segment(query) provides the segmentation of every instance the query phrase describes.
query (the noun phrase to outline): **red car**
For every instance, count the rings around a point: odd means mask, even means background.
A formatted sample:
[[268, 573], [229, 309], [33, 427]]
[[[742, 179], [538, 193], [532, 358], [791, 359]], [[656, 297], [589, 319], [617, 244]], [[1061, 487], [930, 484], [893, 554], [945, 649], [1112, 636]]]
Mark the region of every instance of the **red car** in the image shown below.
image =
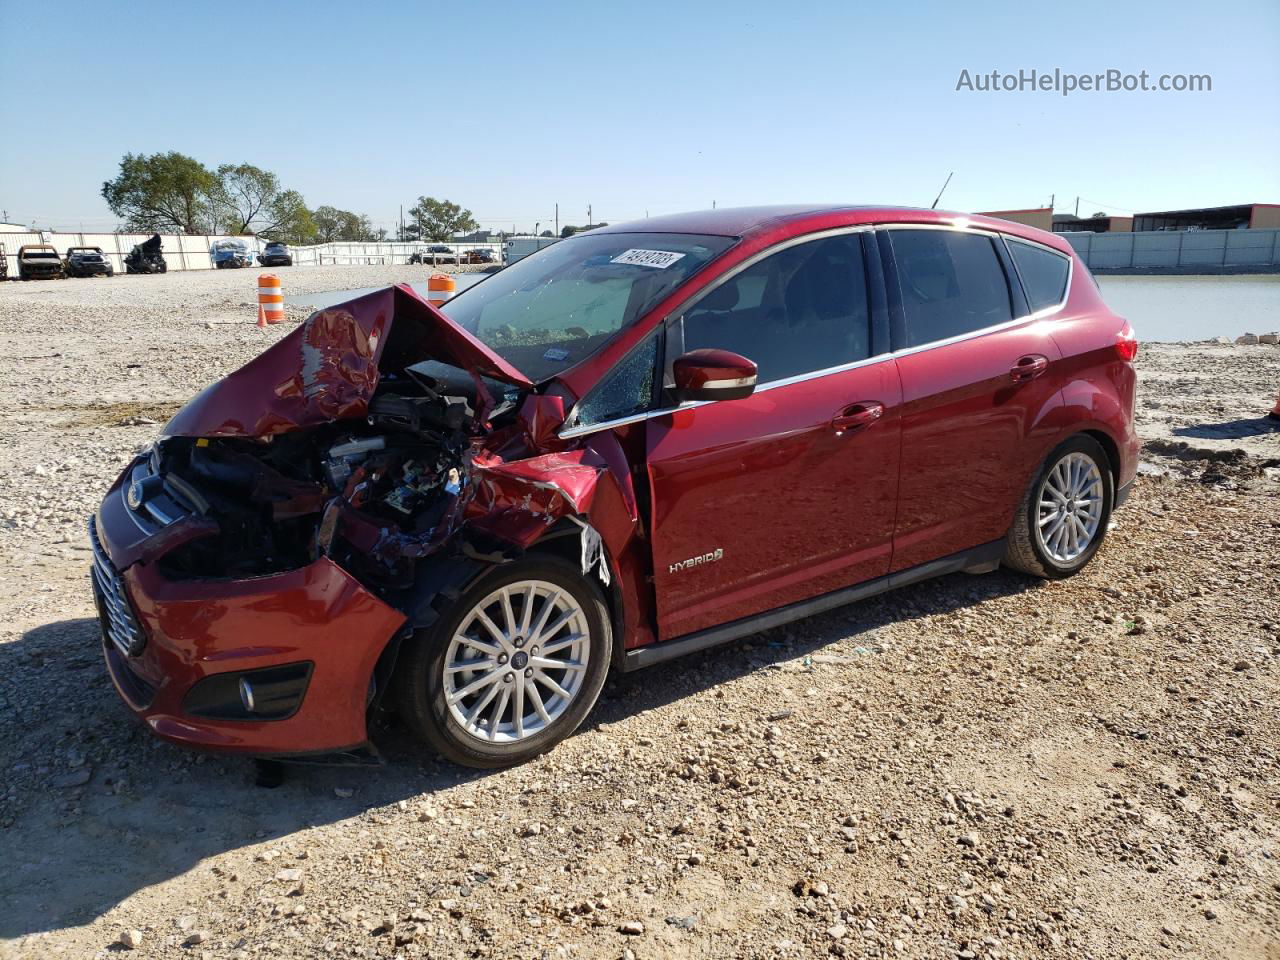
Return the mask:
[[91, 523], [94, 577], [109, 671], [124, 701], [158, 736], [193, 747], [288, 759], [372, 759], [368, 721], [390, 709], [449, 759], [489, 768], [527, 760], [571, 733], [591, 710], [609, 669], [633, 670], [939, 574], [1010, 567], [1040, 577], [1068, 577], [1093, 557], [1136, 472], [1134, 332], [1105, 306], [1088, 271], [1062, 238], [1010, 222], [916, 209], [778, 207], [710, 211], [598, 228], [548, 247], [460, 293], [440, 312], [401, 285], [318, 312], [272, 348], [196, 397], [113, 485]]

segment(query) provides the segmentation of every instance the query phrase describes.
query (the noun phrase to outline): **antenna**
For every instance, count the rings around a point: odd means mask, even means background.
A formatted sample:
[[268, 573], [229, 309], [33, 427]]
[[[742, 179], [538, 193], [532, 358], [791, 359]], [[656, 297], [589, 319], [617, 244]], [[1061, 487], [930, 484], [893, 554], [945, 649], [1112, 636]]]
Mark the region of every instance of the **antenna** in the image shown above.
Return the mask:
[[937, 205], [941, 198], [955, 171], [950, 171], [944, 183], [937, 196], [929, 209], [936, 209]]

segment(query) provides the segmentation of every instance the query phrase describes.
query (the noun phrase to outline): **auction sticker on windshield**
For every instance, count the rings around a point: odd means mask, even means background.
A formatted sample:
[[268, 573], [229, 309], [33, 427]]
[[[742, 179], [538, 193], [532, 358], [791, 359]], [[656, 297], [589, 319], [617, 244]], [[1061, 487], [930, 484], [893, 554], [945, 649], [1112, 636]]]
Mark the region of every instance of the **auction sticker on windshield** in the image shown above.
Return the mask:
[[633, 248], [625, 251], [612, 259], [611, 263], [643, 266], [660, 269], [665, 269], [686, 255], [676, 252]]

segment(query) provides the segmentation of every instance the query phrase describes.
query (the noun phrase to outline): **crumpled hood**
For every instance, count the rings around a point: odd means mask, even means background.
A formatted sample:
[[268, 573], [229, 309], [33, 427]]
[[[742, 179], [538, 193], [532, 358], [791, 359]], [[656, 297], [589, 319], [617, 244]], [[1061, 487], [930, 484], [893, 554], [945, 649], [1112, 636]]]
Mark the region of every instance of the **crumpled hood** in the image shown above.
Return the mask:
[[298, 328], [242, 367], [205, 389], [171, 419], [161, 433], [166, 436], [209, 437], [265, 437], [338, 420], [364, 417], [382, 373], [397, 373], [423, 360], [437, 360], [487, 378], [527, 388], [533, 385], [525, 376], [405, 285], [396, 285], [314, 313]]

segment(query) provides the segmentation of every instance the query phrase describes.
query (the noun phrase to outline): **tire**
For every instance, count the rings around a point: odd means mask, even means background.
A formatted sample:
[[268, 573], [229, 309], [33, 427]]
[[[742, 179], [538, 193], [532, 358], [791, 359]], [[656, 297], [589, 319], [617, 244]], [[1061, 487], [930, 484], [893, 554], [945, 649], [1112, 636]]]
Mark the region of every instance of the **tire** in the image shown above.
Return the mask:
[[1088, 564], [1105, 539], [1114, 503], [1114, 481], [1111, 462], [1099, 442], [1081, 433], [1068, 439], [1049, 454], [1033, 478], [1021, 500], [1007, 539], [1004, 565], [1031, 575], [1049, 579], [1061, 579], [1072, 575]]
[[[498, 768], [520, 764], [544, 752], [574, 732], [594, 706], [607, 675], [613, 641], [608, 613], [600, 589], [574, 564], [552, 555], [533, 555], [493, 568], [454, 600], [438, 598], [440, 618], [429, 628], [420, 630], [408, 639], [397, 674], [399, 713], [408, 726], [447, 759], [469, 767]], [[579, 665], [573, 668], [538, 668], [537, 663], [553, 660]], [[476, 615], [481, 609], [505, 639], [499, 639]], [[528, 621], [523, 620], [530, 587], [534, 592]], [[457, 668], [458, 662], [483, 664], [475, 671]], [[517, 701], [522, 705], [520, 726], [515, 719]], [[510, 610], [508, 617], [502, 598], [505, 589]], [[484, 645], [486, 649], [466, 643], [468, 639]]]

